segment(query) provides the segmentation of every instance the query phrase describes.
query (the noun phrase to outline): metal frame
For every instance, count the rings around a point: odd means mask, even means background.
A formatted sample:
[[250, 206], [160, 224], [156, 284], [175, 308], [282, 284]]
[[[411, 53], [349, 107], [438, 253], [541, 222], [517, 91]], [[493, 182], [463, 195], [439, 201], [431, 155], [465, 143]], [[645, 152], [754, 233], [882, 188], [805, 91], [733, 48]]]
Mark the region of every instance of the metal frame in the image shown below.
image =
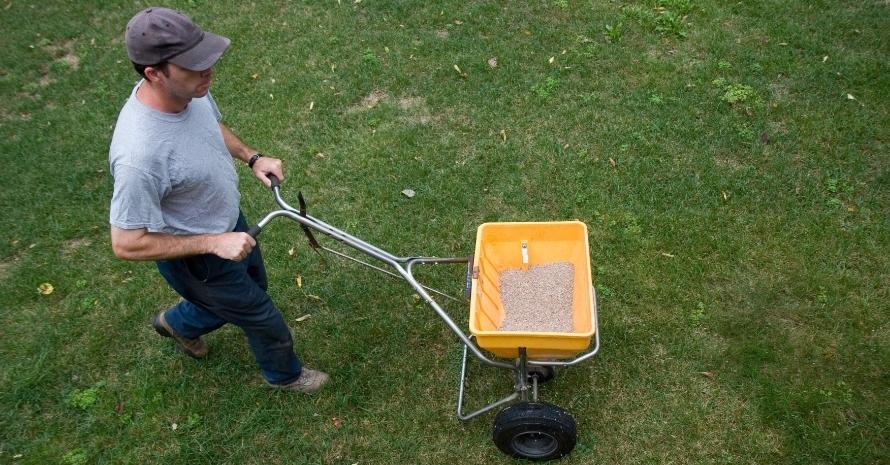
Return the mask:
[[[488, 358], [475, 343], [472, 336], [465, 334], [453, 320], [431, 296], [427, 291], [456, 301], [460, 301], [435, 289], [422, 285], [413, 275], [414, 265], [468, 263], [473, 257], [399, 257], [377, 247], [288, 205], [281, 196], [278, 180], [274, 178], [272, 186], [276, 201], [281, 208], [266, 215], [251, 231], [251, 235], [255, 236], [275, 218], [283, 216], [345, 244], [390, 266], [395, 269], [395, 273], [326, 247], [320, 246], [323, 250], [382, 272], [391, 276], [404, 279], [427, 303], [445, 323], [464, 345], [457, 405], [457, 418], [466, 421], [500, 406], [517, 400], [528, 401], [530, 388], [532, 401], [536, 401], [538, 396], [537, 377], [533, 376], [529, 386], [527, 369], [529, 365], [558, 367], [571, 366], [591, 358], [599, 351], [600, 343], [595, 288], [591, 288], [593, 303], [595, 343], [591, 350], [568, 361], [544, 360], [527, 360], [525, 348], [519, 348], [519, 356], [513, 364]], [[464, 399], [468, 349], [481, 362], [487, 365], [514, 371], [516, 381], [513, 393], [468, 414], [463, 414], [463, 403]]]

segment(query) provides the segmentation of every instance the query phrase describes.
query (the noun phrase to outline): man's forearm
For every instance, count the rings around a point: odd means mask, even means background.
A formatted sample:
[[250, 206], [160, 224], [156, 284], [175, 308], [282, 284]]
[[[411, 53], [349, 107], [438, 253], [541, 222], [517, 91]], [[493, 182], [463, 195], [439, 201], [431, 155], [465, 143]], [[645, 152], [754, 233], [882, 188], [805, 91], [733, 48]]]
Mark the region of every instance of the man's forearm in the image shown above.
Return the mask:
[[211, 235], [175, 235], [160, 233], [151, 233], [144, 230], [123, 230], [112, 228], [112, 245], [114, 252], [118, 257], [130, 260], [158, 260], [171, 259], [202, 254], [211, 252]]
[[246, 163], [257, 151], [247, 145], [230, 130], [224, 124], [220, 123], [220, 126], [226, 147], [232, 156]]

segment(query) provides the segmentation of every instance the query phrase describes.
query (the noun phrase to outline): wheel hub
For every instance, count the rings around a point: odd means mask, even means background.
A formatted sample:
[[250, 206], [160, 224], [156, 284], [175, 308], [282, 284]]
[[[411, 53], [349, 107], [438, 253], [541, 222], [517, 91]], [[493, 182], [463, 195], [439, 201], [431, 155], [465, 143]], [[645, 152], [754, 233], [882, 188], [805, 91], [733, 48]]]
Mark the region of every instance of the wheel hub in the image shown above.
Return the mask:
[[549, 455], [556, 451], [559, 445], [557, 439], [551, 434], [541, 431], [527, 431], [516, 435], [512, 441], [513, 449], [528, 457], [544, 457]]

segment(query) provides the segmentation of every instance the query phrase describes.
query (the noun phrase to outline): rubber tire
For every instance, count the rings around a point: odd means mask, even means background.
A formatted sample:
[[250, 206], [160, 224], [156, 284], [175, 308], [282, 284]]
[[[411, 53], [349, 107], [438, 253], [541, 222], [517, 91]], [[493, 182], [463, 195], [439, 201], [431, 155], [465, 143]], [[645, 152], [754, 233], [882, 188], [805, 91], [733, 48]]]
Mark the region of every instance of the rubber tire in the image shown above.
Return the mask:
[[541, 384], [551, 380], [556, 377], [556, 371], [555, 367], [551, 366], [528, 365], [527, 368], [528, 378], [528, 382], [531, 382], [531, 377], [534, 373], [538, 375], [538, 383]]
[[575, 446], [577, 438], [576, 424], [574, 418], [566, 411], [552, 404], [541, 402], [522, 402], [502, 410], [495, 418], [492, 436], [494, 443], [502, 452], [513, 457], [536, 461], [545, 461], [559, 458], [571, 452]]

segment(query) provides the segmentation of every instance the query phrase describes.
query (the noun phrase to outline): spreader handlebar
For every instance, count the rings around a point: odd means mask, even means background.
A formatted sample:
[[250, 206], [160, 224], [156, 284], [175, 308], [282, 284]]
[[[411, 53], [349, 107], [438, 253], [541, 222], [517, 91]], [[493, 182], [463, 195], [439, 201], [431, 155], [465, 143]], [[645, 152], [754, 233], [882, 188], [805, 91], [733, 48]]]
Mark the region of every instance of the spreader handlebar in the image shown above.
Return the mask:
[[270, 188], [274, 189], [280, 186], [280, 182], [278, 178], [273, 174], [268, 174], [267, 177], [270, 180], [271, 184]]
[[[267, 177], [271, 183], [270, 187], [274, 192], [278, 189], [280, 185], [280, 181], [278, 177], [273, 174], [268, 174]], [[250, 236], [256, 239], [258, 235], [262, 232], [262, 227], [258, 224], [251, 227], [247, 232]]]

